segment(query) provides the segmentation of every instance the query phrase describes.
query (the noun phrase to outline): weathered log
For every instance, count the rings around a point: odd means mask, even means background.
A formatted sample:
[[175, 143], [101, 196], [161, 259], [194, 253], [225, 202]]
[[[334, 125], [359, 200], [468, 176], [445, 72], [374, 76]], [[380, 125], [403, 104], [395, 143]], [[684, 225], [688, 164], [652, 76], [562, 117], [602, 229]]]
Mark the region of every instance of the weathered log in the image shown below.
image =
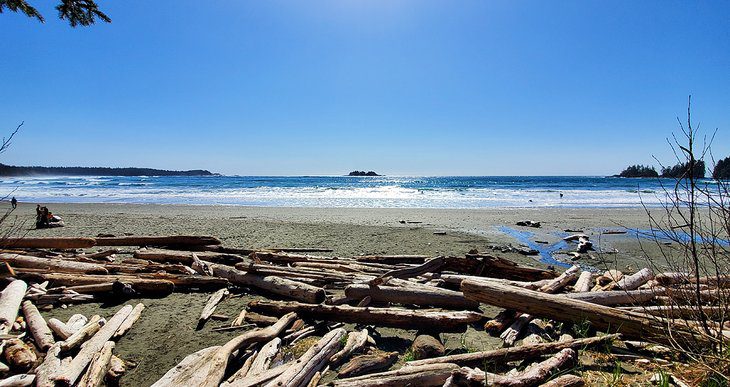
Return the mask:
[[344, 379], [334, 380], [334, 387], [387, 387], [408, 386], [431, 387], [442, 386], [447, 379], [451, 376], [451, 372], [459, 368], [456, 364], [443, 363], [420, 366], [404, 367], [397, 370], [365, 375]]
[[28, 329], [31, 333], [33, 337], [37, 347], [43, 351], [45, 351], [55, 343], [52, 332], [49, 328], [45, 320], [35, 306], [31, 301], [24, 301], [22, 304], [23, 313], [28, 325]]
[[464, 311], [414, 310], [395, 308], [374, 308], [370, 307], [360, 308], [343, 305], [339, 306], [325, 305], [320, 304], [316, 305], [293, 302], [271, 301], [254, 301], [249, 304], [249, 309], [269, 314], [280, 315], [290, 312], [295, 312], [301, 316], [330, 321], [348, 322], [411, 329], [417, 328], [424, 329], [433, 329], [437, 331], [463, 331], [467, 325], [481, 320], [483, 316], [479, 313]]
[[396, 264], [402, 263], [413, 264], [421, 264], [425, 262], [429, 257], [424, 255], [368, 255], [366, 256], [360, 256], [354, 257], [356, 261], [363, 262], [377, 263]]
[[62, 368], [60, 356], [61, 349], [60, 348], [60, 342], [57, 342], [48, 350], [43, 361], [36, 369], [36, 387], [55, 387], [55, 376], [61, 372]]
[[116, 254], [120, 253], [120, 250], [115, 248], [116, 249], [109, 249], [95, 252], [91, 253], [85, 253], [84, 252], [83, 257], [91, 259], [101, 259], [108, 258]]
[[16, 370], [27, 371], [35, 364], [37, 357], [33, 350], [22, 341], [15, 338], [4, 340], [4, 354], [7, 365]]
[[345, 346], [341, 350], [334, 354], [329, 362], [335, 365], [339, 364], [348, 358], [353, 354], [356, 353], [364, 348], [368, 342], [369, 334], [367, 329], [363, 329], [362, 331], [358, 332], [349, 332]]
[[71, 336], [74, 332], [69, 329], [66, 324], [55, 318], [48, 319], [48, 327], [62, 340], [64, 340]]
[[585, 347], [595, 346], [610, 342], [621, 337], [617, 334], [571, 340], [560, 342], [553, 342], [538, 344], [531, 346], [522, 346], [506, 348], [502, 348], [494, 350], [451, 355], [428, 359], [410, 361], [406, 363], [409, 366], [416, 366], [440, 363], [453, 363], [466, 366], [473, 365], [482, 365], [486, 362], [490, 362], [494, 361], [505, 362], [521, 360], [554, 353], [566, 348], [579, 349]]
[[100, 385], [108, 371], [112, 355], [112, 351], [115, 345], [115, 343], [111, 341], [107, 341], [102, 347], [100, 351], [96, 353], [90, 363], [86, 372], [77, 385], [77, 387], [96, 387]]
[[145, 307], [143, 303], [138, 303], [132, 310], [128, 316], [120, 326], [114, 334], [112, 338], [118, 338], [123, 336], [133, 325], [136, 321], [140, 318], [141, 314]]
[[482, 259], [482, 268], [477, 274], [488, 277], [522, 281], [536, 281], [544, 279], [552, 279], [558, 276], [555, 271], [523, 266], [505, 258], [494, 256], [487, 254], [467, 254], [467, 258], [472, 257], [477, 257]]
[[486, 322], [484, 326], [485, 331], [491, 335], [494, 336], [498, 335], [506, 329], [515, 321], [517, 316], [521, 314], [513, 310], [505, 309], [492, 319]]
[[61, 343], [61, 351], [66, 352], [78, 347], [98, 332], [107, 321], [98, 315], [94, 315], [84, 326], [75, 332]]
[[361, 355], [352, 359], [341, 368], [338, 374], [338, 378], [348, 378], [386, 369], [393, 365], [398, 358], [398, 352], [378, 352], [373, 354]]
[[407, 287], [382, 286], [362, 284], [354, 284], [345, 287], [345, 295], [350, 298], [359, 299], [370, 296], [372, 301], [425, 306], [438, 307], [460, 310], [469, 309], [473, 310], [478, 308], [479, 303], [466, 299], [461, 292], [425, 286], [417, 287], [414, 285]]
[[645, 283], [654, 278], [653, 271], [649, 268], [644, 268], [629, 276], [625, 276], [618, 281], [617, 285], [620, 289], [627, 290], [633, 290], [638, 288]]
[[157, 387], [168, 386], [216, 387], [221, 383], [230, 357], [233, 352], [241, 348], [257, 342], [268, 341], [279, 335], [284, 329], [296, 319], [296, 314], [290, 313], [284, 316], [273, 325], [266, 328], [249, 331], [231, 340], [222, 346], [209, 348], [188, 356], [177, 366], [170, 370], [159, 380], [151, 386]]
[[36, 376], [32, 374], [17, 374], [0, 380], [0, 387], [20, 387], [31, 386], [35, 380]]
[[532, 315], [525, 313], [521, 313], [517, 318], [500, 336], [503, 341], [504, 346], [509, 347], [513, 346], [515, 342], [519, 337], [527, 326], [527, 324], [534, 318]]
[[[473, 299], [491, 305], [502, 307], [511, 307], [536, 316], [545, 317], [564, 322], [578, 322], [589, 320], [597, 329], [606, 331], [611, 330], [623, 333], [630, 337], [651, 337], [655, 339], [664, 341], [668, 340], [665, 329], [653, 319], [639, 313], [622, 311], [617, 309], [579, 300], [571, 299], [564, 296], [548, 294], [514, 287], [485, 282], [467, 281], [462, 281], [462, 290], [467, 298]], [[583, 293], [573, 293], [570, 295], [579, 295]], [[675, 334], [682, 334], [678, 330]]]
[[78, 274], [52, 273], [46, 273], [29, 269], [18, 269], [18, 277], [36, 280], [48, 280], [56, 286], [75, 286], [107, 283], [114, 281], [131, 284], [135, 292], [142, 294], [152, 294], [163, 295], [171, 293], [174, 288], [218, 288], [228, 285], [228, 280], [220, 278], [186, 275], [177, 275], [161, 273], [132, 275], [128, 274], [106, 275]]
[[8, 284], [0, 294], [0, 335], [7, 334], [11, 329], [17, 317], [20, 306], [27, 289], [27, 284], [21, 280], [15, 280]]
[[75, 314], [70, 317], [65, 324], [72, 333], [74, 333], [79, 330], [87, 324], [89, 320], [85, 315], [81, 314]]
[[[95, 239], [96, 246], [191, 246], [214, 245], [219, 245], [222, 243], [218, 238], [210, 236], [180, 236], [133, 236], [111, 237], [101, 237]], [[90, 246], [80, 246], [83, 247], [92, 247]]]
[[573, 288], [573, 292], [579, 293], [586, 292], [590, 291], [592, 283], [592, 279], [593, 275], [590, 271], [582, 271], [580, 275], [575, 284]]
[[9, 254], [0, 254], [0, 261], [6, 262], [15, 268], [29, 268], [47, 270], [58, 272], [75, 273], [98, 274], [108, 274], [108, 270], [103, 265], [95, 263], [88, 263], [64, 259], [44, 258], [27, 255]]
[[107, 341], [109, 341], [122, 324], [127, 318], [133, 309], [132, 305], [125, 305], [110, 319], [104, 325], [97, 333], [86, 342], [71, 362], [60, 375], [57, 376], [55, 380], [63, 384], [70, 385], [76, 382], [96, 353], [100, 351]]
[[212, 276], [213, 272], [209, 266], [199, 258], [198, 254], [192, 252], [191, 256], [192, 260], [191, 264], [191, 268], [199, 274], [207, 276]]
[[278, 320], [278, 318], [264, 315], [253, 312], [247, 312], [244, 317], [244, 321], [257, 325], [262, 326], [267, 326], [276, 323]]
[[264, 345], [258, 353], [254, 357], [248, 370], [245, 374], [245, 376], [254, 376], [262, 373], [269, 369], [272, 361], [277, 354], [281, 345], [282, 340], [280, 338], [276, 337]]
[[322, 369], [341, 346], [341, 340], [347, 333], [344, 329], [339, 328], [329, 332], [325, 335], [314, 345], [310, 348], [287, 369], [279, 376], [266, 384], [266, 387], [286, 386], [299, 387], [307, 386], [314, 374]]
[[221, 387], [249, 387], [260, 386], [265, 383], [277, 377], [289, 368], [292, 362], [288, 362], [290, 363], [283, 364], [268, 370], [260, 374], [254, 376], [237, 379], [231, 382], [225, 382], [221, 384]]
[[391, 270], [383, 274], [378, 278], [370, 282], [371, 285], [378, 285], [383, 283], [383, 278], [393, 277], [394, 278], [409, 278], [418, 276], [425, 273], [437, 271], [446, 264], [446, 259], [443, 257], [437, 257], [432, 259], [431, 259], [422, 264], [417, 266]]
[[665, 290], [661, 288], [657, 289], [648, 289], [624, 291], [625, 290], [614, 291], [594, 292], [571, 293], [563, 295], [566, 297], [571, 299], [584, 301], [600, 305], [609, 306], [623, 304], [641, 304], [651, 300], [658, 296], [665, 294]]
[[658, 306], [642, 306], [618, 307], [618, 309], [625, 310], [657, 316], [671, 319], [675, 318], [698, 319], [701, 310], [708, 318], [712, 319], [730, 315], [730, 311], [728, 307], [712, 306], [702, 306], [666, 305], [662, 305]]
[[580, 377], [575, 375], [570, 374], [566, 374], [557, 377], [542, 384], [540, 387], [581, 387], [585, 385], [585, 381]]
[[546, 293], [555, 293], [561, 289], [576, 278], [580, 270], [580, 267], [574, 265], [561, 274], [561, 275], [554, 279], [549, 283], [541, 287], [539, 291]]
[[228, 264], [232, 265], [244, 261], [244, 257], [238, 255], [212, 252], [198, 252], [158, 249], [141, 249], [134, 252], [135, 258], [159, 262], [169, 262], [180, 263], [186, 265], [192, 265], [195, 261], [194, 255], [200, 261], [205, 261], [223, 264]]
[[87, 248], [95, 246], [95, 242], [94, 238], [76, 237], [39, 237], [35, 238], [25, 237], [20, 238], [3, 238], [2, 243], [3, 247], [10, 248], [50, 248], [64, 249]]
[[566, 348], [542, 362], [532, 365], [522, 372], [516, 375], [512, 375], [507, 377], [496, 377], [496, 374], [489, 377], [490, 381], [490, 385], [504, 387], [526, 387], [538, 385], [543, 382], [558, 371], [571, 365], [575, 362], [576, 352], [572, 349]]
[[528, 282], [524, 281], [518, 281], [495, 278], [453, 274], [442, 274], [441, 273], [431, 276], [430, 278], [442, 280], [448, 284], [459, 286], [463, 280], [468, 279], [482, 281], [492, 281], [507, 284], [514, 286], [522, 287], [527, 289], [536, 290], [552, 281], [551, 279], [543, 279], [541, 280]]
[[110, 384], [116, 383], [120, 377], [126, 372], [126, 365], [124, 361], [118, 357], [112, 354], [110, 361], [110, 366], [106, 376], [107, 380], [111, 382]]
[[210, 317], [214, 312], [218, 305], [229, 293], [227, 288], [223, 288], [214, 293], [210, 295], [202, 311], [198, 321], [198, 329], [200, 329]]
[[414, 340], [411, 346], [411, 350], [415, 359], [421, 359], [444, 356], [445, 348], [438, 338], [438, 335], [423, 334], [419, 334]]
[[326, 296], [324, 289], [299, 282], [283, 278], [271, 276], [264, 277], [240, 271], [234, 268], [216, 264], [207, 263], [213, 271], [214, 275], [228, 280], [233, 284], [241, 286], [251, 286], [275, 294], [304, 302], [313, 303], [319, 303], [324, 301]]

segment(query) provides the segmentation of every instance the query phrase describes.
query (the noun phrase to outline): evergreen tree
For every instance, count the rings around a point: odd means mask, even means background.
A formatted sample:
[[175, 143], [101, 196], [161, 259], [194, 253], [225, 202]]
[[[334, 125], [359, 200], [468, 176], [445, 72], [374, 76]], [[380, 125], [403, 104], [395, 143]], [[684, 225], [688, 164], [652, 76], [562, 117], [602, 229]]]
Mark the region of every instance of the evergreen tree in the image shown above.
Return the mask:
[[[671, 178], [688, 178], [690, 169], [689, 166], [689, 162], [684, 163], [680, 163], [672, 167], [667, 167], [662, 169], [662, 177]], [[696, 160], [693, 169], [693, 178], [705, 178], [705, 162], [702, 160]]]
[[730, 156], [718, 161], [713, 170], [713, 174], [712, 175], [713, 179], [720, 179], [725, 180], [730, 179]]
[[632, 165], [623, 170], [618, 176], [621, 177], [658, 177], [658, 173], [652, 166], [636, 165]]
[[[88, 26], [95, 23], [97, 19], [110, 23], [111, 19], [99, 9], [94, 0], [62, 0], [56, 7], [60, 19], [67, 20], [72, 27], [83, 26]], [[6, 8], [10, 11], [15, 12], [20, 12], [29, 17], [35, 18], [42, 23], [45, 22], [44, 17], [31, 5], [25, 0], [0, 0], [0, 13], [3, 13]]]

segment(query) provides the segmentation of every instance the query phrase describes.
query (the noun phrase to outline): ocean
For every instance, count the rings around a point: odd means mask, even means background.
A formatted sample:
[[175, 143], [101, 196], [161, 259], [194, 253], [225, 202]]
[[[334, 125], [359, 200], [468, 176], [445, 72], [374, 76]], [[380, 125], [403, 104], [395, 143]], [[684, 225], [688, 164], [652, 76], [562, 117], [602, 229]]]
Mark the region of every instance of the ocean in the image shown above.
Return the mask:
[[0, 195], [15, 196], [20, 202], [47, 203], [128, 203], [304, 207], [416, 208], [493, 208], [514, 207], [518, 208], [541, 207], [637, 207], [642, 205], [657, 206], [665, 196], [661, 184], [672, 187], [674, 180], [601, 177], [524, 177], [520, 176], [478, 177], [463, 176], [445, 177], [394, 177], [302, 176], [295, 177], [259, 176], [157, 177], [153, 176], [127, 177], [98, 176], [94, 177], [75, 177], [4, 177], [0, 183]]

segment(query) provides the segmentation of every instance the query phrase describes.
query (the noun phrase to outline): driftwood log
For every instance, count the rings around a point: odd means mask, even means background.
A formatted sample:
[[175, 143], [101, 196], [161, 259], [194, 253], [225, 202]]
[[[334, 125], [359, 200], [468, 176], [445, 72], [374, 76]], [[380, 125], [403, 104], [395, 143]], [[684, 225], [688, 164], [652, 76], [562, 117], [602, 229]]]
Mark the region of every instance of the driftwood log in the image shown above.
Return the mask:
[[28, 329], [31, 333], [34, 339], [36, 346], [43, 351], [48, 350], [55, 342], [52, 331], [51, 331], [46, 322], [36, 307], [31, 301], [24, 301], [22, 304], [22, 308], [28, 327]]
[[[120, 237], [105, 237], [95, 238], [96, 246], [192, 246], [219, 245], [222, 243], [218, 238], [210, 236], [124, 236]], [[82, 247], [92, 247], [90, 246], [79, 246]]]
[[[613, 308], [584, 301], [572, 299], [564, 296], [543, 293], [515, 287], [485, 282], [467, 281], [462, 282], [462, 290], [467, 298], [473, 299], [493, 306], [514, 308], [539, 317], [544, 317], [566, 322], [578, 322], [589, 320], [598, 329], [606, 331], [612, 330], [620, 332], [630, 337], [651, 338], [664, 341], [668, 340], [664, 326], [658, 324], [656, 320], [639, 313], [624, 311]], [[681, 334], [680, 330], [675, 330], [675, 334]], [[582, 293], [571, 293], [571, 295], [579, 295]]]
[[212, 270], [214, 275], [220, 277], [225, 278], [233, 284], [241, 286], [249, 286], [275, 294], [303, 302], [314, 303], [319, 303], [324, 301], [326, 296], [324, 289], [303, 283], [283, 278], [272, 276], [261, 276], [244, 272], [231, 267], [206, 262]]
[[334, 381], [334, 386], [339, 387], [354, 387], [397, 386], [417, 386], [421, 387], [442, 386], [451, 375], [453, 371], [459, 368], [456, 364], [442, 363], [417, 366], [410, 366], [401, 368], [397, 370], [354, 377]]
[[47, 270], [55, 272], [96, 274], [108, 274], [108, 270], [101, 264], [83, 262], [65, 259], [45, 258], [26, 255], [0, 253], [0, 262], [6, 262], [15, 268], [29, 268]]
[[96, 242], [94, 238], [80, 237], [38, 237], [34, 238], [25, 237], [21, 238], [3, 238], [3, 247], [10, 248], [50, 248], [65, 249], [88, 248], [95, 246]]
[[7, 334], [11, 329], [17, 317], [19, 309], [27, 288], [27, 284], [21, 280], [15, 280], [8, 284], [0, 294], [0, 335]]
[[266, 387], [286, 386], [299, 387], [307, 386], [314, 374], [324, 368], [331, 356], [335, 354], [341, 346], [341, 341], [347, 333], [343, 328], [337, 328], [324, 335], [317, 343], [310, 348], [285, 371], [278, 377], [266, 384]]
[[576, 339], [559, 342], [554, 342], [537, 344], [530, 346], [522, 346], [485, 351], [451, 355], [427, 359], [410, 361], [406, 363], [409, 366], [417, 366], [440, 363], [453, 363], [465, 366], [472, 365], [480, 366], [487, 362], [507, 362], [527, 359], [549, 354], [555, 353], [566, 348], [578, 349], [608, 343], [620, 337], [616, 334], [580, 339]]
[[168, 371], [163, 377], [151, 386], [157, 387], [167, 386], [212, 387], [218, 387], [223, 379], [231, 354], [241, 348], [258, 342], [269, 341], [278, 335], [297, 318], [295, 313], [289, 313], [280, 318], [275, 324], [267, 328], [251, 330], [233, 339], [221, 346], [207, 348], [188, 356], [177, 366]]
[[481, 320], [483, 316], [479, 313], [467, 311], [415, 310], [397, 308], [379, 308], [324, 305], [320, 304], [314, 305], [295, 302], [271, 301], [254, 301], [249, 304], [249, 309], [267, 314], [280, 315], [290, 312], [295, 312], [303, 317], [307, 317], [321, 320], [367, 324], [408, 329], [431, 329], [442, 332], [455, 331], [463, 331], [467, 325]]
[[355, 284], [345, 287], [345, 296], [355, 299], [360, 299], [370, 296], [372, 301], [379, 302], [387, 302], [401, 304], [418, 305], [460, 310], [469, 309], [473, 310], [478, 308], [479, 303], [465, 298], [461, 292], [433, 287], [427, 287], [423, 286], [419, 287], [412, 286], [406, 287], [384, 286], [361, 284]]

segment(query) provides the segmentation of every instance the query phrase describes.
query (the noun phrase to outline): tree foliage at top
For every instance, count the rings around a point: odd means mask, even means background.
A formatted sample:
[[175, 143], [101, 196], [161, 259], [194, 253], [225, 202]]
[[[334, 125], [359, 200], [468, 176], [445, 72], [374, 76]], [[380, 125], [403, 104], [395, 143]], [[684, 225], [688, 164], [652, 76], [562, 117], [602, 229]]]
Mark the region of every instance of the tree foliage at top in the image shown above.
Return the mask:
[[618, 176], [623, 177], [657, 177], [659, 176], [657, 172], [653, 166], [635, 165], [631, 165], [622, 171]]
[[712, 175], [713, 179], [720, 179], [725, 180], [730, 179], [730, 156], [718, 161], [713, 170]]
[[[686, 162], [684, 163], [679, 163], [675, 166], [662, 168], [662, 172], [661, 177], [672, 178], [690, 178], [690, 168], [689, 166], [690, 162]], [[693, 167], [692, 173], [692, 177], [696, 179], [705, 177], [705, 162], [702, 160], [696, 160]]]
[[[56, 7], [60, 19], [67, 20], [72, 27], [83, 26], [88, 26], [93, 24], [99, 19], [110, 24], [111, 20], [106, 14], [99, 10], [98, 6], [94, 0], [61, 0]], [[25, 0], [0, 0], [0, 13], [3, 13], [6, 8], [10, 11], [15, 12], [20, 12], [29, 17], [35, 18], [44, 24], [45, 19], [40, 12]]]

